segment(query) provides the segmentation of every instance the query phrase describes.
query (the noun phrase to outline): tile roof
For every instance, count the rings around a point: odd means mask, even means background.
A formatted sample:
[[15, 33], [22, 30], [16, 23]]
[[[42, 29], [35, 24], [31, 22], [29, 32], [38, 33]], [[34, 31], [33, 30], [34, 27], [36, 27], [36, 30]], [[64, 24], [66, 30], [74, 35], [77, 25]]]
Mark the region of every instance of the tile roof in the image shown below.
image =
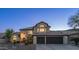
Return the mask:
[[34, 33], [34, 35], [62, 35], [64, 34], [60, 31], [50, 31], [48, 32], [42, 32]]
[[41, 21], [39, 22], [34, 26], [36, 26], [41, 23], [47, 24], [48, 27], [52, 27], [48, 25], [49, 24], [43, 21]]
[[12, 33], [18, 35], [21, 33], [19, 32], [14, 32], [16, 33]]
[[34, 35], [70, 35], [74, 34], [79, 33], [79, 31], [69, 31], [71, 30], [67, 31], [68, 30], [64, 31], [52, 31], [46, 32], [34, 33]]
[[33, 29], [34, 25], [33, 27], [29, 27], [21, 29], [20, 30], [20, 31], [29, 30]]
[[31, 30], [39, 24], [42, 23], [48, 24], [46, 25], [49, 27], [51, 26], [47, 25], [49, 24], [43, 21], [40, 22], [35, 25], [34, 26], [21, 29], [20, 30], [20, 31]]

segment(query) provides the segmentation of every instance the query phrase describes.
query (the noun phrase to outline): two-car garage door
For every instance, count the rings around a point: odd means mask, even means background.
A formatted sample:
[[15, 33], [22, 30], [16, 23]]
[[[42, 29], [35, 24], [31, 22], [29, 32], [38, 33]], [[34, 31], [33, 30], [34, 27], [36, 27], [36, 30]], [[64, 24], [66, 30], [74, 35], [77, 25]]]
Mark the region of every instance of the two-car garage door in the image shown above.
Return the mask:
[[[63, 37], [46, 37], [46, 44], [63, 44]], [[45, 44], [45, 37], [37, 37], [37, 44]]]
[[45, 44], [45, 38], [43, 37], [37, 37], [37, 44]]
[[47, 37], [46, 40], [46, 44], [63, 44], [63, 38], [61, 37]]

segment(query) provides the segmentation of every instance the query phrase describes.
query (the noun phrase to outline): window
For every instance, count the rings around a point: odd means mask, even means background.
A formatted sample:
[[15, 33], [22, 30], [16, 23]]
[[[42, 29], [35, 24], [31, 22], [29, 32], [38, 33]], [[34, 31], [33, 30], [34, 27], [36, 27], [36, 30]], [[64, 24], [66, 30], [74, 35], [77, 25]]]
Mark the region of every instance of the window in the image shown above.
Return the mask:
[[17, 36], [15, 34], [13, 37], [13, 40], [17, 40]]
[[46, 32], [46, 29], [44, 24], [42, 24], [37, 28], [37, 32]]
[[33, 34], [31, 30], [30, 31], [29, 29], [28, 34]]
[[46, 32], [46, 29], [44, 28], [37, 28], [37, 32]]
[[40, 28], [40, 32], [45, 32], [45, 29], [44, 28]]
[[44, 25], [40, 25], [40, 27], [44, 27]]

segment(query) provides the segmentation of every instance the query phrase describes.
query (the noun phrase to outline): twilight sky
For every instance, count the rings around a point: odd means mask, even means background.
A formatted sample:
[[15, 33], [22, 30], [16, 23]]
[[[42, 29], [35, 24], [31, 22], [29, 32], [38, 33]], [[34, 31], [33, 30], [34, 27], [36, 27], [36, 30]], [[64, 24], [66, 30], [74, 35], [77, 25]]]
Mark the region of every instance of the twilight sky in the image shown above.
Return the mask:
[[19, 31], [19, 29], [28, 27], [32, 26], [41, 21], [44, 21], [48, 23], [52, 28], [50, 29], [55, 30], [64, 30], [70, 28], [67, 24], [68, 20], [68, 18], [76, 13], [79, 9], [71, 8], [73, 9], [69, 8], [71, 9], [67, 8], [0, 8], [0, 32], [4, 32], [6, 29], [11, 28], [15, 30], [13, 31]]

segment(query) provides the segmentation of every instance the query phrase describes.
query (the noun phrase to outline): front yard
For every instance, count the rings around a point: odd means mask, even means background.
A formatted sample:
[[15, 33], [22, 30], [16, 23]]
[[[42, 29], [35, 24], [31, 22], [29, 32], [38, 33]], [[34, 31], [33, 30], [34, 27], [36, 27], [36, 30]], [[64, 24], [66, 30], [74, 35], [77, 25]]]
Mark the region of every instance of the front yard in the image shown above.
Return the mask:
[[9, 43], [7, 44], [0, 44], [0, 50], [35, 50], [36, 48], [36, 46], [32, 44], [27, 45], [21, 44], [14, 44], [16, 45]]

